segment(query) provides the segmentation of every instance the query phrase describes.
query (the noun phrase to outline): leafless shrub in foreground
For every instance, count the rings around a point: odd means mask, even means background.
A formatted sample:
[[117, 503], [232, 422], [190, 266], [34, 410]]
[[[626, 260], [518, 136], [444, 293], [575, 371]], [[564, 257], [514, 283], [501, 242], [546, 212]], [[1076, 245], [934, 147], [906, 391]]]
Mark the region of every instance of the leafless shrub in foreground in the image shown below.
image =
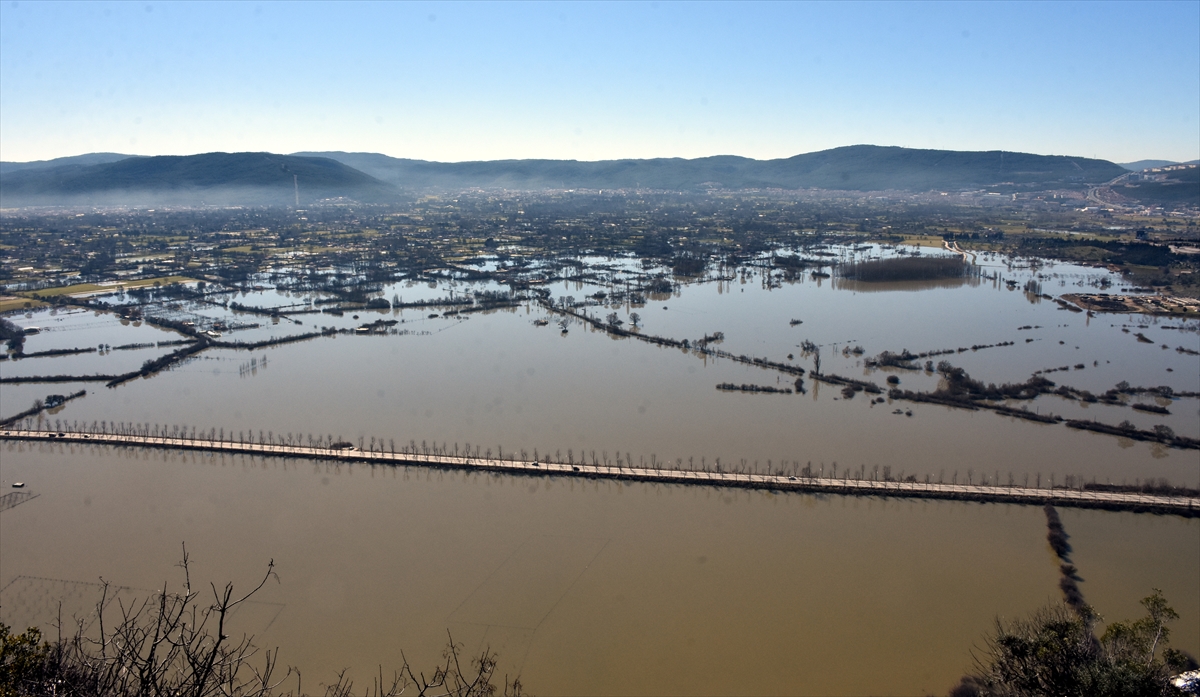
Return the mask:
[[[294, 697], [305, 694], [300, 671], [294, 667], [280, 668], [278, 649], [260, 651], [249, 634], [235, 640], [227, 632], [231, 612], [261, 590], [270, 579], [278, 580], [271, 560], [260, 582], [249, 592], [238, 596], [230, 583], [222, 589], [211, 583], [212, 601], [207, 603], [192, 586], [186, 547], [180, 563], [185, 581], [181, 593], [164, 591], [126, 606], [119, 597], [110, 601], [110, 587], [105, 581], [97, 608], [97, 628], [87, 631], [86, 621], [79, 621], [70, 637], [43, 643], [41, 631], [34, 627], [17, 636], [0, 623], [0, 696], [69, 697]], [[396, 697], [405, 693], [421, 697], [492, 697], [499, 692], [493, 681], [497, 655], [486, 647], [464, 666], [464, 648], [450, 637], [442, 659], [428, 678], [424, 672], [414, 670], [402, 653], [402, 666], [386, 679], [381, 668], [365, 692], [356, 692], [348, 671], [339, 672], [334, 683], [319, 685], [325, 697]], [[524, 693], [519, 677], [503, 683], [503, 695], [517, 697]], [[105, 607], [115, 602], [118, 620], [110, 626], [105, 621]]]

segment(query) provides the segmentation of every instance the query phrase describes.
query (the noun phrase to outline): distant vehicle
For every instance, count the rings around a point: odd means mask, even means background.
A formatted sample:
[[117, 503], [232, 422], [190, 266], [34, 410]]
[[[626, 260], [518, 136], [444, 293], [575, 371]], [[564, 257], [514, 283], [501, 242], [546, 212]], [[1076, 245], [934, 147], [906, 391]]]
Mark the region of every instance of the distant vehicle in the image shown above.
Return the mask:
[[795, 481], [798, 479], [794, 476], [789, 476], [788, 479], [790, 481]]
[[23, 482], [14, 482], [12, 485], [13, 488], [23, 488], [25, 487], [25, 483]]

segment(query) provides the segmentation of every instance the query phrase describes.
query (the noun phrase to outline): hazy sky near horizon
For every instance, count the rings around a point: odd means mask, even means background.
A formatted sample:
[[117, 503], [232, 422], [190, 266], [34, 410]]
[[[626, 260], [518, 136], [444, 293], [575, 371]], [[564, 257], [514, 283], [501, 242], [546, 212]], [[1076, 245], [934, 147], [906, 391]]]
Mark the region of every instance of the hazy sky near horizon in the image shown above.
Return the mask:
[[767, 159], [859, 143], [965, 150], [1006, 150], [1096, 157], [1121, 162], [1150, 158], [1189, 160], [1200, 157], [1200, 0], [1163, 2], [861, 3], [610, 3], [34, 2], [5, 0], [0, 6], [0, 160], [23, 161], [102, 151], [149, 155], [228, 151], [346, 150], [441, 161], [535, 158], [588, 160], [730, 154]]

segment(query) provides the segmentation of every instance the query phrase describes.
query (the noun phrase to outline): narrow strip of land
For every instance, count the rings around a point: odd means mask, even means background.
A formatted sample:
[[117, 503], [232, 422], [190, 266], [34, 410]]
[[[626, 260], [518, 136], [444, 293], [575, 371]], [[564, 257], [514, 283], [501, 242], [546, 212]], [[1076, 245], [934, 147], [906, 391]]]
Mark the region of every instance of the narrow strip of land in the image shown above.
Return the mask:
[[976, 254], [972, 252], [967, 251], [960, 248], [957, 241], [950, 242], [950, 241], [943, 240], [943, 245], [946, 250], [962, 255], [963, 263], [968, 261], [968, 255], [971, 257], [969, 261], [973, 264], [976, 262]]
[[795, 476], [602, 465], [409, 452], [366, 451], [344, 447], [317, 447], [285, 444], [245, 442], [186, 437], [82, 432], [56, 432], [32, 430], [0, 430], [0, 439], [56, 443], [66, 442], [301, 458], [399, 466], [421, 466], [532, 475], [549, 475], [833, 494], [981, 501], [1121, 510], [1175, 514], [1190, 517], [1200, 516], [1200, 498], [1136, 492], [1101, 491], [1060, 487], [1046, 488], [950, 484], [928, 482]]

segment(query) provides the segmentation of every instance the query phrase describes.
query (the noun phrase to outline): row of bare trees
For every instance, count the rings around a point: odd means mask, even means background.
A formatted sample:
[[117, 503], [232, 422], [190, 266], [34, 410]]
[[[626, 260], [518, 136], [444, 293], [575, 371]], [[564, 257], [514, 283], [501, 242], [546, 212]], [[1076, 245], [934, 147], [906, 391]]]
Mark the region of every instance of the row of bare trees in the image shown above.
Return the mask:
[[894, 482], [914, 482], [1008, 487], [1122, 491], [1177, 490], [1167, 482], [1104, 483], [1078, 475], [1024, 473], [1019, 477], [1012, 472], [978, 472], [973, 468], [918, 475], [884, 465], [842, 467], [835, 461], [830, 464], [786, 459], [749, 460], [744, 458], [732, 461], [718, 457], [659, 458], [656, 454], [634, 456], [631, 452], [570, 448], [551, 451], [486, 447], [478, 444], [410, 439], [406, 444], [376, 436], [359, 436], [355, 444], [339, 435], [289, 432], [276, 434], [271, 430], [228, 430], [216, 427], [198, 430], [194, 426], [100, 421], [87, 422], [51, 420], [39, 415], [23, 419], [22, 425], [26, 430], [43, 429], [56, 432], [86, 434], [109, 434], [149, 439], [167, 438], [235, 444], [324, 449], [336, 452], [356, 448], [361, 452], [406, 456], [444, 457], [593, 466], [620, 473], [630, 469], [648, 469], [807, 478]]

